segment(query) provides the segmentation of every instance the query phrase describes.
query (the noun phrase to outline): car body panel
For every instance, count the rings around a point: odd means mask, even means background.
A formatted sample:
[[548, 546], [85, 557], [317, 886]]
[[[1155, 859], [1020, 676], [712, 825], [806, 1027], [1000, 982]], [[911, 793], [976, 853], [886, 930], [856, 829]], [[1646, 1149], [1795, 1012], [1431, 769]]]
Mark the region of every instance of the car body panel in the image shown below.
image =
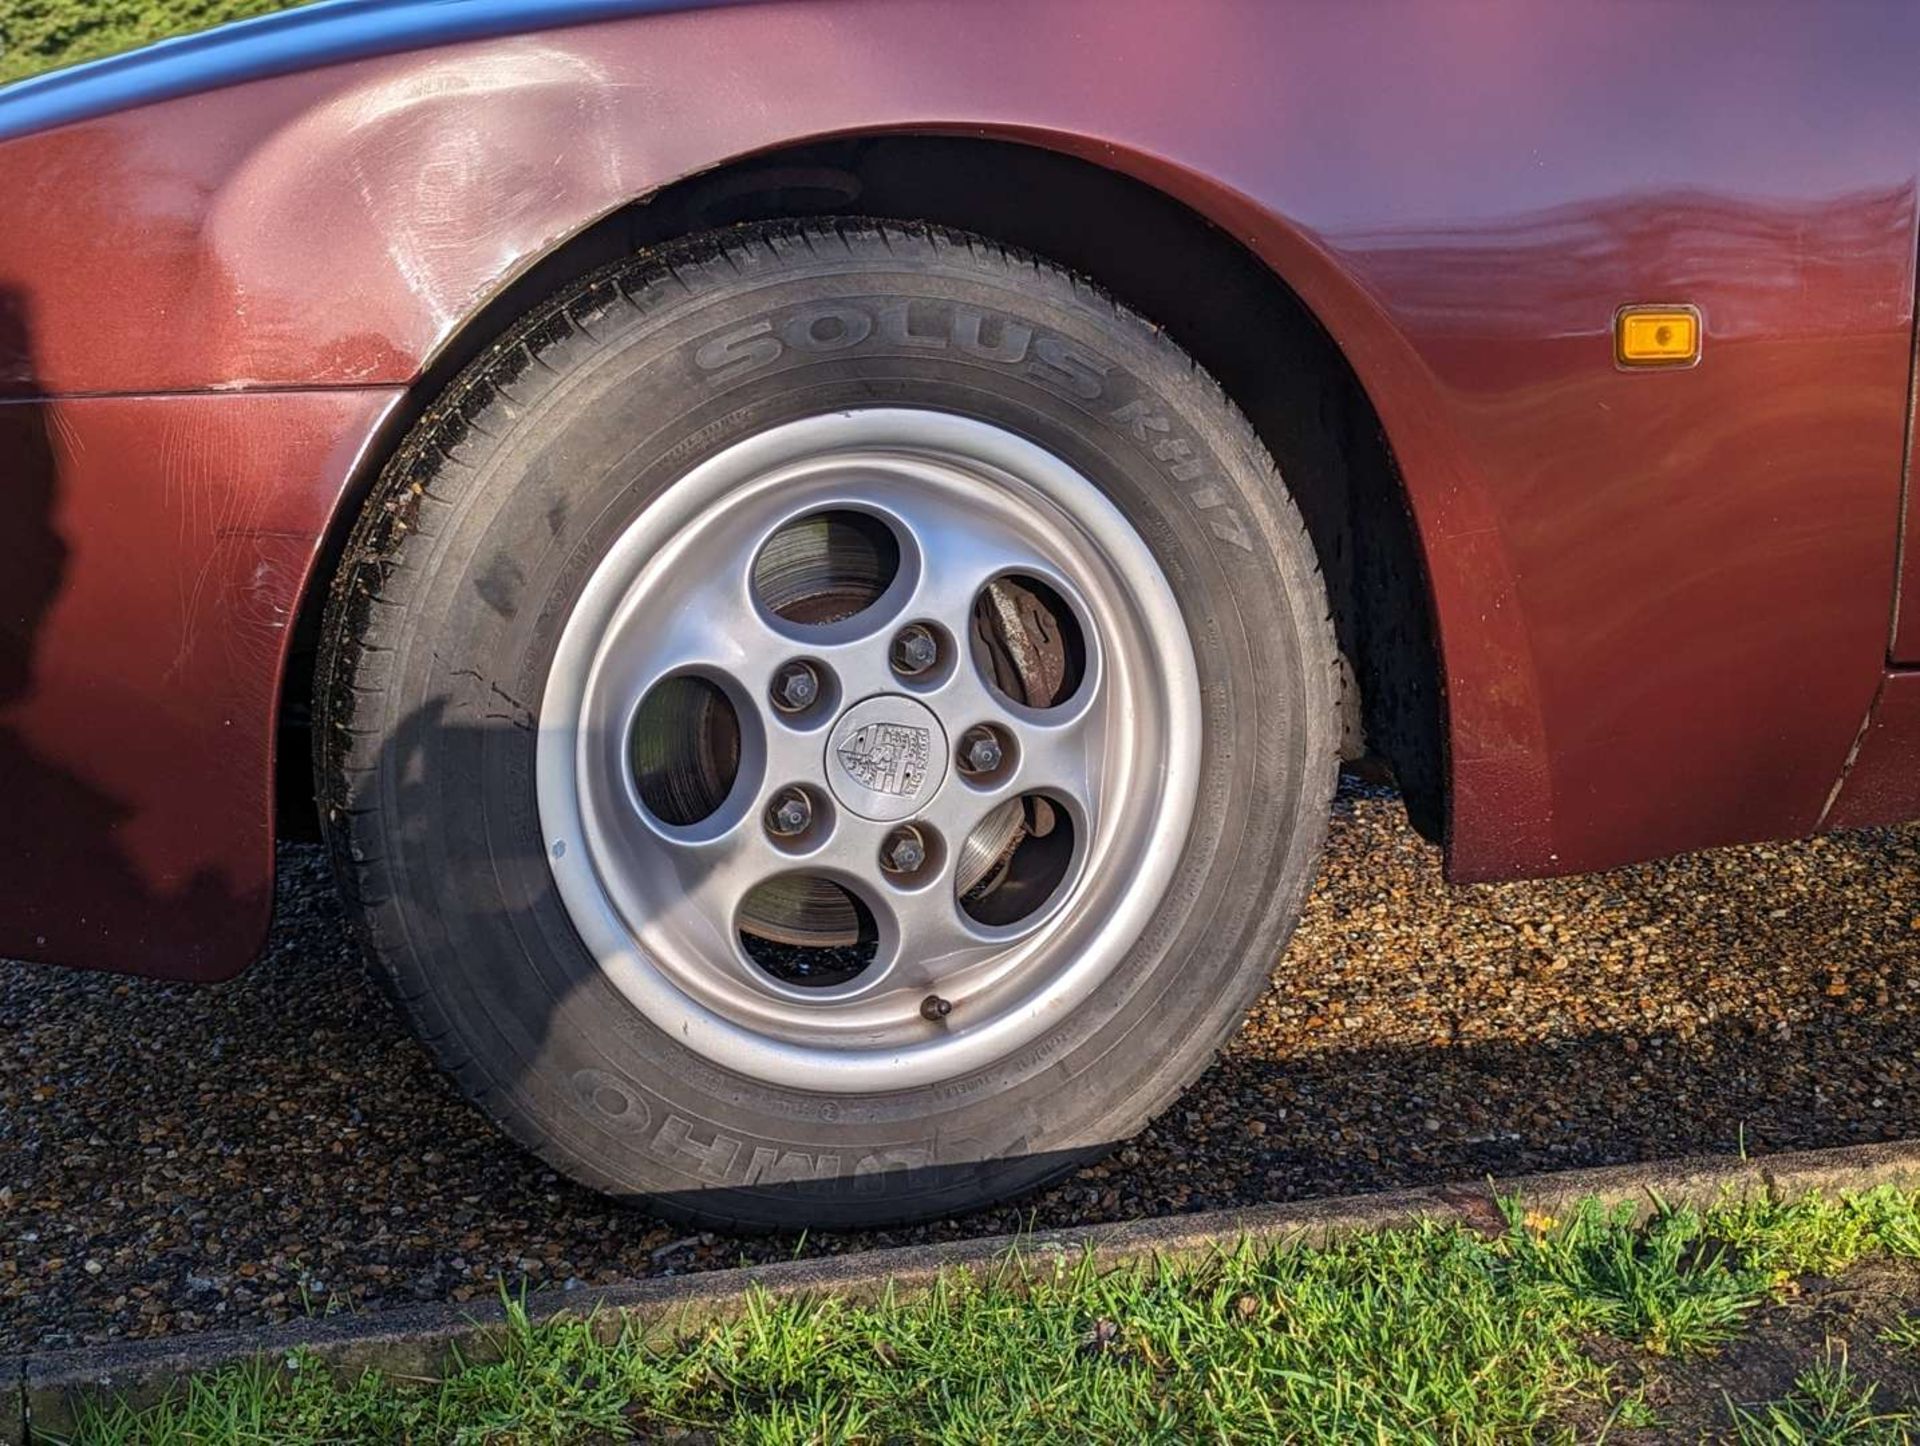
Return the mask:
[[0, 955], [197, 979], [228, 977], [254, 957], [269, 921], [272, 894], [274, 719], [289, 630], [335, 499], [400, 391], [338, 390], [248, 395], [70, 399], [0, 406], [0, 454], [7, 458], [0, 498], [0, 545], [10, 556], [0, 583], [0, 792], [7, 824], [0, 845]]
[[1913, 372], [1914, 387], [1909, 399], [1907, 479], [1903, 540], [1899, 553], [1898, 587], [1889, 661], [1898, 666], [1920, 666], [1920, 531], [1920, 499], [1916, 499], [1912, 482], [1913, 451], [1916, 425], [1920, 425], [1920, 347], [1917, 347]]
[[1904, 822], [1920, 816], [1920, 705], [1920, 671], [1890, 671], [1886, 676], [1847, 771], [1821, 827], [1825, 829], [1856, 828]]
[[[1912, 341], [1920, 98], [1909, 81], [1920, 15], [1909, 7], [1743, 6], [1737, 48], [1717, 3], [1369, 7], [1226, 0], [1178, 7], [1109, 1], [778, 0], [686, 9], [377, 54], [100, 115], [0, 143], [0, 179], [33, 224], [0, 231], [0, 283], [31, 303], [37, 326], [0, 365], [0, 395], [227, 393], [410, 386], [486, 302], [570, 235], [676, 180], [744, 156], [819, 137], [915, 132], [992, 137], [1067, 152], [1156, 186], [1234, 235], [1312, 308], [1352, 365], [1383, 421], [1419, 531], [1442, 655], [1449, 750], [1449, 858], [1456, 878], [1481, 879], [1591, 869], [1710, 844], [1803, 834], [1818, 827], [1883, 677], [1894, 583]], [[1705, 356], [1692, 370], [1626, 374], [1612, 363], [1612, 314], [1630, 302], [1691, 302], [1705, 317]], [[301, 509], [315, 526], [353, 493], [347, 472], [306, 472]], [[0, 726], [51, 727], [74, 703], [36, 688], [0, 712]], [[128, 493], [165, 491], [157, 457], [136, 448], [110, 484]], [[327, 456], [365, 452], [382, 419], [368, 414]], [[226, 814], [172, 818], [183, 849]], [[270, 728], [270, 688], [255, 688], [254, 733]], [[198, 539], [170, 561], [179, 577], [196, 576]], [[158, 944], [137, 966], [173, 968]], [[0, 921], [0, 952], [24, 947]]]

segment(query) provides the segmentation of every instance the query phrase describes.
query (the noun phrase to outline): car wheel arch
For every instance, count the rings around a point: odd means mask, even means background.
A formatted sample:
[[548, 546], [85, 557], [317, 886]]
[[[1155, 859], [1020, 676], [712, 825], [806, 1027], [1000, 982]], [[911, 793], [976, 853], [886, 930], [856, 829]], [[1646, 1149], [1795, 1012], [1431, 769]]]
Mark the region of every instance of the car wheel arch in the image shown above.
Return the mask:
[[[1233, 213], [1245, 199], [1165, 162], [1071, 136], [881, 131], [806, 141], [710, 166], [581, 223], [542, 252], [507, 267], [490, 294], [450, 325], [342, 494], [297, 616], [279, 703], [282, 775], [306, 756], [298, 741], [311, 702], [311, 653], [347, 538], [401, 441], [447, 384], [540, 299], [599, 267], [652, 245], [741, 222], [837, 214], [898, 221], [929, 221], [986, 235], [1069, 265], [1167, 329], [1247, 414], [1278, 462], [1308, 521], [1330, 587], [1350, 691], [1346, 753], [1383, 761], [1397, 774], [1415, 826], [1437, 840], [1448, 835], [1446, 692], [1422, 508], [1394, 452], [1393, 430], [1354, 363], [1354, 353], [1391, 367], [1397, 346], [1386, 318], [1376, 315], [1345, 345], [1293, 279], [1341, 297], [1333, 309], [1349, 319], [1370, 309], [1352, 280], [1297, 231], [1287, 257], [1263, 256], [1243, 241]], [[302, 769], [279, 788], [283, 832], [310, 832], [299, 806], [309, 775]], [[1170, 250], [1205, 260], [1170, 270], [1161, 263]]]

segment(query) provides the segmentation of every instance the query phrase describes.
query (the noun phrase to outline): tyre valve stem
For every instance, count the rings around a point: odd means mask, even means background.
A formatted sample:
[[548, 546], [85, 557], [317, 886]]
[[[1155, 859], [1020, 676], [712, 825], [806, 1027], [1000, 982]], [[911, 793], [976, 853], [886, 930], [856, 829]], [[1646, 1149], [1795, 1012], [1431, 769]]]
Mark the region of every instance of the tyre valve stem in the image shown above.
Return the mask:
[[935, 994], [930, 994], [921, 1003], [920, 1010], [921, 1016], [930, 1022], [941, 1022], [953, 1011], [951, 1002]]

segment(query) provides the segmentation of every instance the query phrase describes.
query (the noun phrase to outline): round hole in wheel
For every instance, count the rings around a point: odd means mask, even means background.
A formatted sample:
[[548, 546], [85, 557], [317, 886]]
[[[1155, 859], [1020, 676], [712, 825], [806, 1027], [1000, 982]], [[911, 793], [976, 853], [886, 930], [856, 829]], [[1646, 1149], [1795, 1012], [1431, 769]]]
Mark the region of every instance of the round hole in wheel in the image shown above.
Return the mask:
[[1017, 704], [1043, 709], [1058, 705], [1073, 697], [1086, 673], [1086, 641], [1074, 610], [1056, 589], [1038, 577], [1016, 574], [995, 579], [979, 592], [971, 612], [970, 643], [974, 660], [996, 691]]
[[879, 933], [873, 913], [859, 897], [835, 881], [814, 875], [788, 874], [767, 881], [753, 888], [742, 901], [738, 918], [740, 942], [749, 959], [775, 981], [788, 987], [828, 989], [854, 981], [872, 965], [878, 953]]
[[711, 680], [695, 675], [677, 675], [661, 681], [647, 692], [635, 714], [628, 743], [628, 755], [636, 788], [647, 811], [664, 824], [681, 827], [697, 824], [713, 815], [728, 798], [740, 770], [742, 737], [739, 717], [725, 692]]
[[1073, 865], [1076, 834], [1068, 810], [1042, 794], [1031, 792], [999, 806], [971, 832], [963, 846], [955, 871], [955, 887], [962, 909], [978, 923], [991, 926], [1013, 926], [1035, 915], [1054, 895]]
[[752, 581], [755, 596], [765, 609], [786, 622], [808, 627], [826, 626], [856, 616], [877, 602], [894, 580], [900, 568], [900, 544], [887, 524], [872, 514], [846, 509], [813, 512], [785, 523], [770, 536], [754, 561]]

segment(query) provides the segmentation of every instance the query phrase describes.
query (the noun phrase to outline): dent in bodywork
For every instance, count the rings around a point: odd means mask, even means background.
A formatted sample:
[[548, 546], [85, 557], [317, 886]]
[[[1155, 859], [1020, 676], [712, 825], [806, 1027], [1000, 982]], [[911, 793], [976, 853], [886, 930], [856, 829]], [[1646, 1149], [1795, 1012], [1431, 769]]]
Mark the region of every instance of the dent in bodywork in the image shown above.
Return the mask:
[[[522, 263], [530, 240], [539, 245], [554, 239], [555, 217], [568, 214], [579, 197], [624, 197], [645, 182], [644, 146], [618, 143], [614, 78], [591, 57], [517, 38], [476, 57], [433, 58], [336, 95], [267, 138], [232, 174], [206, 216], [206, 246], [222, 274], [259, 301], [263, 293], [247, 279], [268, 251], [277, 271], [352, 276], [361, 290], [355, 304], [390, 316], [415, 318], [426, 336], [442, 336], [483, 300], [478, 281], [511, 273]], [[325, 214], [326, 226], [288, 229], [286, 217]], [[368, 355], [353, 380], [381, 379], [377, 356]], [[275, 324], [255, 314], [246, 323], [249, 330]]]

